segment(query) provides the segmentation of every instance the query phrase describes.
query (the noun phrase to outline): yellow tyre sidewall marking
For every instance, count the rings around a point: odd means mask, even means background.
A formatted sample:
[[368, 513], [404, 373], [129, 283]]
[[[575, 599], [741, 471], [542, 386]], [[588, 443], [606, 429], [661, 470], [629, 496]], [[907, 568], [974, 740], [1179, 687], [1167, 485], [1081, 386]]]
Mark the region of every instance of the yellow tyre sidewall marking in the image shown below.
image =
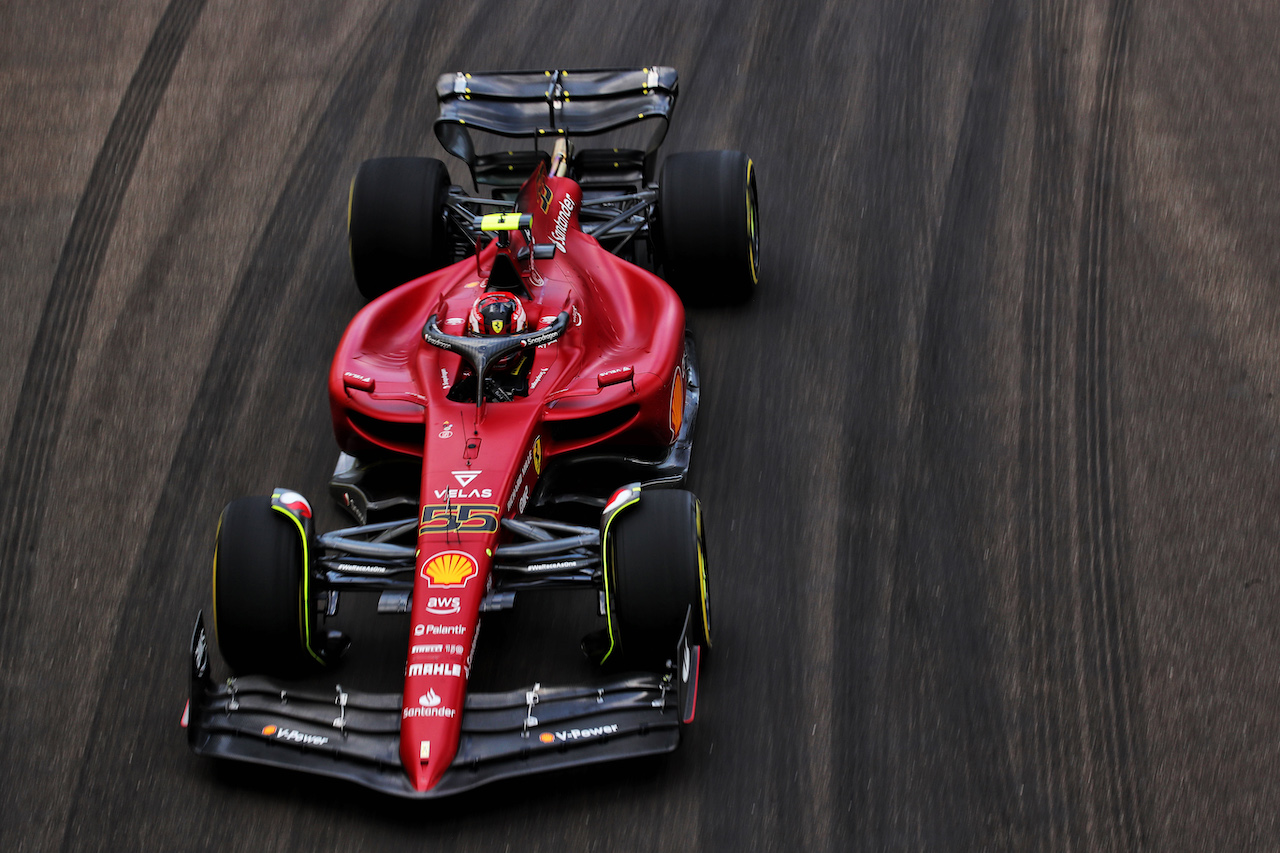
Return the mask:
[[709, 618], [709, 607], [706, 570], [705, 543], [703, 529], [703, 521], [700, 502], [695, 499], [696, 527], [696, 537], [700, 590], [700, 598], [704, 631], [704, 638], [709, 649], [712, 645]]
[[349, 258], [354, 272], [354, 262], [353, 245], [351, 236], [351, 232], [354, 192], [357, 177], [353, 177], [349, 189], [349, 193], [347, 213], [348, 241], [348, 250]]
[[212, 597], [213, 611], [213, 618], [215, 630], [215, 641], [218, 641], [218, 593], [217, 576], [218, 554], [222, 521], [222, 515], [220, 514], [217, 527], [217, 531], [215, 535], [215, 548], [213, 560], [213, 593]]
[[752, 201], [751, 189], [753, 174], [753, 162], [749, 158], [747, 168], [745, 186], [747, 217], [749, 266], [753, 283], [758, 284], [758, 261], [755, 250], [755, 240], [758, 229], [757, 217], [755, 213], [755, 205]]
[[310, 644], [310, 628], [307, 604], [309, 597], [309, 561], [308, 546], [303, 525], [295, 516], [284, 508], [273, 503], [272, 508], [288, 518], [297, 528], [302, 539], [303, 561], [302, 578], [299, 590], [299, 617], [301, 628], [300, 637], [303, 642], [306, 652], [320, 664], [324, 666], [325, 662], [312, 648]]
[[619, 506], [611, 516], [606, 524], [601, 540], [601, 555], [605, 592], [607, 626], [611, 644], [600, 662], [602, 664], [609, 659], [615, 649], [616, 641], [612, 618], [612, 605], [610, 597], [609, 581], [610, 573], [608, 563], [608, 541], [609, 531], [613, 522], [622, 510], [639, 501], [640, 497], [638, 493], [633, 499]]

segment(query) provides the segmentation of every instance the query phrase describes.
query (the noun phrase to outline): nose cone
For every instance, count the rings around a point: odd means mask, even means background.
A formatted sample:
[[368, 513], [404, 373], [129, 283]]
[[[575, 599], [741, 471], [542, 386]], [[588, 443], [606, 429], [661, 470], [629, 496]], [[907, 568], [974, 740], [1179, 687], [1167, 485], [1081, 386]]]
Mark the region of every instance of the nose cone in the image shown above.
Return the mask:
[[413, 750], [412, 745], [407, 739], [402, 737], [401, 742], [401, 757], [403, 765], [415, 790], [426, 791], [431, 785], [429, 749], [430, 751], [430, 741], [422, 741], [420, 748], [421, 755]]
[[431, 748], [431, 740], [411, 741], [407, 738], [401, 738], [401, 757], [403, 765], [415, 790], [422, 791], [428, 790], [438, 781], [440, 774], [435, 772], [437, 762], [433, 762], [430, 754]]
[[410, 720], [405, 720], [405, 728], [402, 732], [400, 746], [402, 764], [415, 790], [422, 791], [428, 790], [436, 785], [448, 769], [456, 753], [457, 743], [457, 728], [419, 723], [415, 724]]
[[399, 752], [403, 766], [416, 790], [423, 791], [433, 787], [445, 773], [456, 754], [462, 709], [465, 696], [465, 680], [461, 664], [411, 664], [402, 701], [402, 714]]

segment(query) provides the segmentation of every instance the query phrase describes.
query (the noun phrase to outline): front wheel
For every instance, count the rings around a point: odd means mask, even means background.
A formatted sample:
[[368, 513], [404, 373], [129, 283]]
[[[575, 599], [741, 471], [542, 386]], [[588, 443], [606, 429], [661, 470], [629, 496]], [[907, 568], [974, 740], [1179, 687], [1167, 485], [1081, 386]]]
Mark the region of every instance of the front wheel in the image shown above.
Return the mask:
[[751, 159], [739, 151], [709, 151], [670, 155], [664, 163], [659, 186], [657, 208], [664, 276], [687, 304], [706, 305], [743, 303], [751, 298], [759, 278], [760, 231], [755, 172]]
[[629, 665], [644, 668], [658, 667], [673, 656], [687, 613], [690, 617], [689, 644], [710, 647], [711, 639], [705, 541], [700, 503], [691, 492], [680, 490], [645, 490], [635, 505], [622, 510], [610, 522], [604, 541], [608, 590], [611, 647]]
[[306, 594], [303, 533], [288, 515], [273, 509], [270, 497], [246, 497], [230, 502], [220, 516], [214, 557], [213, 604], [215, 633], [223, 658], [236, 674], [264, 674], [287, 678], [298, 678], [319, 665], [321, 659], [308, 650], [310, 603]]

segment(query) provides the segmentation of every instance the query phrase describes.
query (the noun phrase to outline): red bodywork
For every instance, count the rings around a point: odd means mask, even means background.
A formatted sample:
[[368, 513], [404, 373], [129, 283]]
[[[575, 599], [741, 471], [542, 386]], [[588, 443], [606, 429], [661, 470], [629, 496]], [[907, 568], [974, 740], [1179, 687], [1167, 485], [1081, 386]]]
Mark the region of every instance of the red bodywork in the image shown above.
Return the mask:
[[[530, 393], [511, 402], [457, 403], [446, 398], [460, 370], [460, 356], [425, 343], [421, 329], [432, 314], [445, 334], [464, 335], [467, 312], [483, 290], [499, 250], [495, 240], [474, 256], [399, 287], [370, 303], [354, 318], [337, 349], [328, 382], [337, 443], [358, 459], [393, 453], [422, 457], [421, 511], [400, 739], [400, 756], [413, 786], [422, 792], [437, 784], [455, 756], [481, 601], [486, 593], [493, 553], [501, 538], [500, 518], [522, 512], [549, 459], [588, 445], [665, 446], [672, 444], [683, 416], [684, 309], [676, 293], [660, 278], [609, 253], [579, 227], [580, 187], [571, 179], [546, 177], [541, 169], [521, 189], [516, 209], [532, 215], [532, 242], [557, 244], [554, 258], [516, 263], [531, 298], [523, 302], [531, 328], [547, 325], [565, 310], [574, 320], [560, 338], [535, 350], [530, 366]], [[511, 257], [526, 245], [519, 231], [511, 233]]]

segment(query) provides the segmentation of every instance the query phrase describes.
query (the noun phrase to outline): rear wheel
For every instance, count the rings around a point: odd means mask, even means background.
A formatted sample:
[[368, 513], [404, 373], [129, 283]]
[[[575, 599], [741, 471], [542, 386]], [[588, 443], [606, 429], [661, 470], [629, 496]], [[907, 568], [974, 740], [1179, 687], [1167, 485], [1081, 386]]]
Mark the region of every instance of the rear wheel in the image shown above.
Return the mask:
[[688, 305], [746, 303], [753, 293], [759, 276], [759, 218], [754, 167], [749, 157], [738, 151], [712, 151], [675, 154], [665, 160], [659, 185], [658, 206], [664, 275]]
[[236, 674], [264, 674], [287, 678], [303, 676], [319, 662], [307, 649], [306, 638], [310, 606], [304, 595], [304, 561], [302, 536], [295, 523], [283, 513], [273, 510], [269, 497], [246, 497], [228, 503], [220, 518], [214, 558], [213, 596], [215, 632], [223, 658]]
[[372, 299], [407, 281], [445, 266], [452, 261], [453, 248], [444, 216], [451, 182], [445, 165], [434, 158], [400, 157], [372, 159], [362, 162], [351, 185], [348, 216], [350, 255], [357, 287], [366, 299]]
[[611, 638], [628, 666], [654, 667], [673, 657], [686, 614], [690, 613], [689, 643], [710, 647], [710, 615], [707, 591], [706, 555], [700, 504], [692, 493], [681, 490], [644, 490], [637, 504], [620, 512], [610, 526], [606, 544], [612, 609]]

